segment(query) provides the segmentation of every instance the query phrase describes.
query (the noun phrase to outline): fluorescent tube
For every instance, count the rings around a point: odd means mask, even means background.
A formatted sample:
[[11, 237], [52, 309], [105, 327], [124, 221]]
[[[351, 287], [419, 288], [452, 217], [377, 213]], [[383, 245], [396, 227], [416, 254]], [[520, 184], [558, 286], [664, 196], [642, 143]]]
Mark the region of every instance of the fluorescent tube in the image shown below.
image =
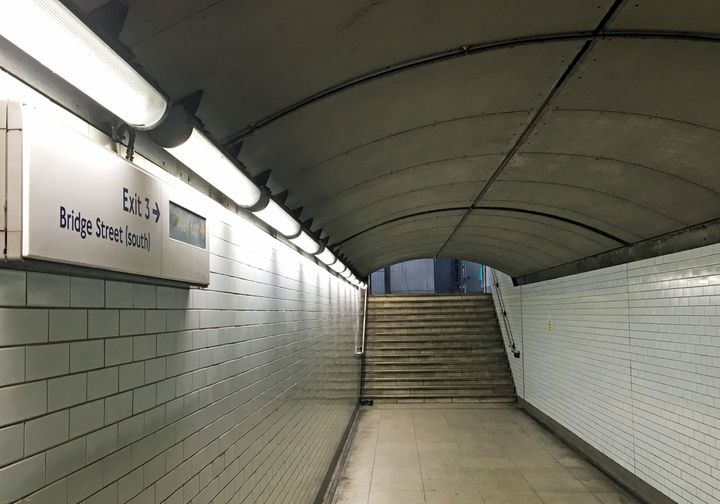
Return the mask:
[[332, 253], [328, 248], [325, 248], [321, 253], [317, 254], [317, 258], [321, 261], [327, 265], [330, 265], [336, 262], [337, 259], [335, 257]]
[[251, 206], [259, 201], [261, 193], [257, 186], [247, 177], [208, 139], [194, 127], [189, 138], [182, 144], [176, 147], [165, 149], [171, 154], [191, 169], [199, 176], [217, 189], [225, 194], [237, 204], [246, 207]]
[[329, 266], [329, 267], [338, 273], [342, 273], [347, 269], [345, 265], [340, 261], [339, 260]]
[[156, 126], [164, 117], [168, 104], [166, 99], [134, 69], [57, 0], [22, 0], [3, 3], [0, 19], [0, 35], [132, 126], [147, 129]]
[[256, 216], [285, 236], [288, 237], [296, 235], [300, 229], [300, 224], [273, 200], [270, 200], [267, 206], [261, 210], [254, 212], [255, 217]]
[[289, 241], [301, 249], [309, 254], [315, 254], [319, 249], [320, 245], [309, 235], [304, 231], [303, 231], [295, 238], [290, 239]]

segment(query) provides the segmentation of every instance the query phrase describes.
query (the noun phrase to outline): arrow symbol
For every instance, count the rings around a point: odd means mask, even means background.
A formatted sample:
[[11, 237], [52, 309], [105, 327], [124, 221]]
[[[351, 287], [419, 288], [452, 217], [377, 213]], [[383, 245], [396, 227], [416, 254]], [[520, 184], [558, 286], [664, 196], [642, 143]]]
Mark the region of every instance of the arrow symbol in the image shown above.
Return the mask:
[[160, 216], [160, 210], [157, 201], [155, 203], [155, 207], [152, 211], [152, 214], [155, 215], [155, 220], [156, 224], [159, 220]]

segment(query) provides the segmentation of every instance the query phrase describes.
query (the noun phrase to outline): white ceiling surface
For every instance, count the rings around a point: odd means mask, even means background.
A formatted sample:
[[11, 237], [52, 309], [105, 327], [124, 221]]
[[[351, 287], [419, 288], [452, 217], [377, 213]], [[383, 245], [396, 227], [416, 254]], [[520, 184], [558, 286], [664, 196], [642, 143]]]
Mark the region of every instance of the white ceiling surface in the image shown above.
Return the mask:
[[528, 274], [720, 217], [720, 99], [720, 3], [715, 0], [625, 0], [605, 26], [616, 34], [596, 38], [560, 87], [529, 135], [476, 203], [478, 209], [467, 212], [587, 39], [569, 37], [545, 42], [531, 39], [592, 32], [612, 5], [610, 0], [387, 0], [330, 2], [317, 0], [130, 0], [129, 15], [121, 37], [146, 69], [174, 99], [202, 88], [205, 92], [198, 114], [214, 137], [225, 142], [256, 123], [321, 92], [370, 73], [463, 46], [525, 40], [519, 43], [413, 66], [350, 85], [271, 120], [245, 139], [239, 157], [252, 174], [271, 168], [271, 190], [289, 190], [288, 204], [304, 211], [362, 274], [403, 259], [444, 255], [479, 260], [515, 275]]

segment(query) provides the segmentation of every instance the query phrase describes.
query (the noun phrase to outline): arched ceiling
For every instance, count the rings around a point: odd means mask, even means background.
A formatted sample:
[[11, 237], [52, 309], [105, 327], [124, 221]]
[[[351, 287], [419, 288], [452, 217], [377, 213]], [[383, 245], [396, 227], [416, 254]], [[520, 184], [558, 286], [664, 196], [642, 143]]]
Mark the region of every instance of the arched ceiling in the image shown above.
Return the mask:
[[[253, 175], [271, 169], [269, 187], [275, 192], [289, 190], [288, 206], [303, 207], [303, 213], [362, 274], [410, 257], [458, 256], [491, 264], [515, 276], [532, 274], [718, 219], [720, 210], [720, 3], [716, 0], [592, 0], [262, 0], [129, 0], [129, 12], [120, 38], [169, 95], [176, 100], [201, 88], [205, 93], [197, 113], [211, 133], [230, 147], [241, 147], [238, 157]], [[105, 0], [75, 0], [86, 12], [103, 4]]]

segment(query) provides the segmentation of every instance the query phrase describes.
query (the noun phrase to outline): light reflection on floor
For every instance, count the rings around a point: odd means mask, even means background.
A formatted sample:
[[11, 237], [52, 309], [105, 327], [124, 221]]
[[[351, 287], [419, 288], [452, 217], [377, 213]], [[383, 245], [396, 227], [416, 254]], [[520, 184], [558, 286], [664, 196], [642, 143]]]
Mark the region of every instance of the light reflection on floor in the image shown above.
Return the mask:
[[439, 405], [429, 407], [402, 407], [380, 406], [363, 409], [336, 497], [336, 504], [640, 504], [599, 471], [513, 405], [468, 405], [463, 408]]

